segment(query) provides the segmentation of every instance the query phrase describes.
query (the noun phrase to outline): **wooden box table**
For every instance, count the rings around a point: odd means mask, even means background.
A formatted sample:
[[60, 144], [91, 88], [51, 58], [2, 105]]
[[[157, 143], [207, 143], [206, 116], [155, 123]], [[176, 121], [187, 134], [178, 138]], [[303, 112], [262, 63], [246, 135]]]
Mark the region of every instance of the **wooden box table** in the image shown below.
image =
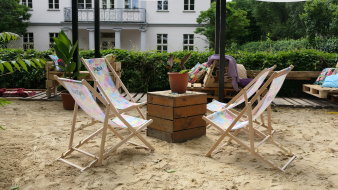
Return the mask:
[[153, 119], [153, 123], [147, 127], [147, 136], [153, 137], [170, 142], [181, 142], [202, 136], [206, 134], [206, 124], [202, 117], [206, 112], [207, 94], [205, 93], [189, 91], [183, 94], [172, 93], [169, 89], [168, 91], [148, 92], [147, 97], [147, 119]]

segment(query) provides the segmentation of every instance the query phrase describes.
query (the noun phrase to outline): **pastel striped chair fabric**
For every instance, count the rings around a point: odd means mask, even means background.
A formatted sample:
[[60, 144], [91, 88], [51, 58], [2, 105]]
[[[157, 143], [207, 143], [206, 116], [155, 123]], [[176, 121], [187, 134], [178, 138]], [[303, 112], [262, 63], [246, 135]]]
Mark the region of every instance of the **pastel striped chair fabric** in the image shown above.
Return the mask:
[[120, 94], [109, 73], [109, 70], [107, 66], [104, 58], [96, 58], [92, 59], [85, 59], [85, 63], [95, 76], [95, 78], [97, 81], [101, 86], [103, 90], [106, 94], [114, 106], [118, 109], [125, 109], [132, 106], [137, 105], [138, 105], [138, 103], [134, 103], [129, 101], [126, 99]]
[[[80, 81], [72, 80], [63, 80], [65, 87], [69, 92], [72, 96], [77, 104], [80, 106], [83, 111], [96, 120], [103, 122], [104, 122], [105, 114], [96, 102], [94, 98], [88, 88], [81, 83]], [[137, 127], [143, 124], [148, 121], [139, 118], [126, 115], [120, 115], [133, 127]], [[109, 125], [116, 127], [126, 128], [126, 125], [116, 117], [112, 120], [109, 120]]]
[[[261, 86], [268, 75], [270, 70], [267, 70], [265, 73], [260, 76], [254, 84], [250, 87], [246, 93], [248, 98], [250, 98], [260, 87]], [[207, 104], [207, 109], [213, 112], [222, 111], [220, 110], [224, 109], [227, 104], [225, 103], [220, 102], [216, 100], [213, 100], [211, 103]], [[227, 107], [227, 109], [231, 109], [241, 104], [245, 101], [244, 96], [245, 95], [241, 95], [236, 101]]]
[[[286, 68], [286, 69], [279, 71], [281, 72], [287, 70], [286, 74], [280, 76], [274, 79], [273, 80], [267, 93], [263, 98], [261, 102], [263, 102], [256, 105], [258, 106], [258, 110], [254, 113], [253, 114], [253, 120], [256, 120], [267, 108], [272, 102], [278, 93], [282, 86], [287, 75], [291, 69], [292, 68]], [[209, 119], [218, 126], [224, 129], [225, 130], [229, 127], [236, 118], [238, 116], [236, 116], [232, 114], [226, 109], [225, 110], [219, 111], [212, 114], [206, 117]], [[245, 126], [248, 125], [248, 121], [238, 121], [231, 130], [236, 130]]]
[[[225, 130], [229, 127], [236, 118], [236, 116], [234, 116], [227, 110], [222, 111], [216, 112], [208, 116], [207, 115], [208, 119], [209, 119], [218, 126]], [[247, 124], [248, 126], [248, 121], [238, 121], [231, 130], [236, 130], [245, 127]]]

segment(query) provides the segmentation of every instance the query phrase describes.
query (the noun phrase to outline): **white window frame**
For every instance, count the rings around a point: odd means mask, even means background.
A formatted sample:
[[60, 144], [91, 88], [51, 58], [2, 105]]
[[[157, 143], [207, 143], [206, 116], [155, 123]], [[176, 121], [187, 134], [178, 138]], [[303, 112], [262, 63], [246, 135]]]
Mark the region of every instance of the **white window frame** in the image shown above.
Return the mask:
[[53, 48], [54, 44], [54, 39], [52, 38], [57, 37], [58, 37], [58, 35], [59, 33], [52, 32], [50, 33], [49, 34], [49, 48]]
[[[78, 0], [78, 9], [93, 9], [93, 0]], [[80, 8], [80, 5], [84, 6]], [[80, 1], [83, 1], [83, 3], [81, 2], [80, 4]], [[89, 5], [91, 6], [88, 6]]]
[[184, 3], [184, 11], [194, 11], [195, 9], [195, 1], [197, 0], [185, 0], [183, 1]]
[[21, 4], [26, 6], [30, 8], [33, 8], [33, 4], [32, 1], [34, 0], [21, 0]]
[[48, 8], [52, 10], [59, 10], [60, 6], [60, 0], [48, 0]]
[[30, 49], [34, 49], [34, 33], [30, 32], [26, 33], [23, 36], [23, 49], [25, 50]]
[[183, 34], [183, 50], [193, 51], [194, 49], [194, 34]]
[[157, 3], [157, 10], [160, 11], [168, 11], [168, 0], [158, 0]]
[[168, 34], [157, 34], [157, 38], [156, 40], [157, 44], [157, 48], [156, 48], [158, 52], [161, 52], [168, 51]]
[[127, 9], [138, 9], [139, 7], [139, 0], [124, 0], [124, 7]]
[[102, 0], [101, 3], [103, 9], [114, 9], [115, 7], [115, 0]]

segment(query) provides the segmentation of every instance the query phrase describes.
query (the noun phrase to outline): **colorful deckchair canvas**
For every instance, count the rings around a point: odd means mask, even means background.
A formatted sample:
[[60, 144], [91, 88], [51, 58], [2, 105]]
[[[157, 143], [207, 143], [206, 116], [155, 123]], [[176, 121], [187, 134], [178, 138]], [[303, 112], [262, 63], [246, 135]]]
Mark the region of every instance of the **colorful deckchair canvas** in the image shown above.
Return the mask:
[[246, 93], [247, 98], [251, 98], [262, 85], [264, 82], [269, 73], [273, 71], [276, 66], [272, 66], [274, 67], [264, 69], [244, 88], [233, 98], [227, 103], [223, 103], [216, 100], [213, 100], [211, 103], [207, 104], [207, 109], [212, 112], [215, 112], [220, 111], [224, 109], [231, 109], [245, 102], [244, 93]]
[[[101, 86], [100, 93], [104, 92], [108, 98], [107, 100], [112, 104], [121, 112], [127, 111], [131, 109], [136, 109], [144, 120], [145, 116], [140, 112], [140, 107], [146, 103], [136, 103], [123, 83], [117, 74], [112, 67], [105, 58], [85, 59], [81, 58], [82, 63], [84, 64], [93, 78], [96, 83], [94, 86], [96, 87], [98, 84]], [[113, 81], [109, 71], [110, 71], [119, 82], [123, 90], [127, 95], [131, 101], [129, 101], [121, 95], [118, 89]]]
[[[73, 122], [71, 128], [69, 146], [67, 151], [61, 155], [61, 156], [58, 160], [62, 161], [79, 169], [82, 171], [94, 165], [94, 164], [101, 165], [103, 160], [112, 152], [116, 151], [118, 147], [128, 142], [128, 143], [148, 149], [153, 150], [155, 149], [138, 133], [147, 126], [152, 123], [152, 120], [146, 120], [134, 117], [124, 114], [120, 114], [114, 106], [110, 104], [104, 98], [97, 94], [96, 90], [89, 85], [85, 80], [79, 81], [61, 78], [54, 76], [57, 81], [67, 89], [74, 99], [75, 103], [73, 117]], [[86, 125], [86, 127], [102, 121], [103, 126], [82, 140], [76, 145], [73, 143], [75, 132], [84, 127], [76, 129], [75, 128], [77, 118], [78, 108], [79, 107], [94, 120], [90, 123]], [[98, 155], [87, 152], [79, 148], [102, 132], [101, 141]], [[78, 165], [68, 160], [67, 159], [70, 154], [75, 151], [84, 154], [94, 159], [94, 160], [84, 167]], [[121, 140], [114, 146], [109, 149], [105, 148], [106, 137], [108, 129], [113, 132], [116, 137]], [[127, 137], [123, 137], [115, 128], [126, 128], [130, 133]], [[142, 146], [128, 140], [133, 137], [138, 137], [146, 146]], [[99, 99], [105, 105], [105, 111], [103, 111], [96, 101], [94, 97]]]
[[[272, 75], [259, 91], [254, 96], [250, 101], [245, 95], [245, 106], [242, 111], [236, 114], [232, 112], [227, 109], [217, 112], [203, 118], [205, 121], [210, 124], [222, 131], [222, 135], [214, 144], [208, 152], [206, 156], [211, 156], [215, 150], [224, 139], [227, 136], [242, 146], [255, 156], [272, 167], [284, 171], [289, 164], [296, 158], [296, 156], [273, 139], [272, 133], [271, 122], [271, 116], [268, 120], [268, 125], [269, 133], [265, 134], [254, 128], [254, 120], [260, 117], [262, 113], [267, 110], [269, 115], [271, 112], [270, 105], [282, 86], [283, 83], [288, 73], [292, 70], [293, 66], [287, 68], [278, 72], [273, 73]], [[286, 155], [291, 157], [287, 162], [287, 163], [280, 167], [274, 163], [268, 160], [260, 153], [258, 148], [268, 140], [279, 149]], [[249, 145], [244, 141], [237, 137], [236, 136], [239, 131], [243, 131], [247, 133], [248, 137]], [[270, 85], [268, 92], [264, 96], [262, 100], [258, 101], [260, 97], [269, 85]], [[254, 137], [256, 137], [262, 140], [257, 143], [255, 143]], [[254, 109], [253, 108], [253, 102], [258, 102]], [[243, 116], [246, 114], [246, 117]]]

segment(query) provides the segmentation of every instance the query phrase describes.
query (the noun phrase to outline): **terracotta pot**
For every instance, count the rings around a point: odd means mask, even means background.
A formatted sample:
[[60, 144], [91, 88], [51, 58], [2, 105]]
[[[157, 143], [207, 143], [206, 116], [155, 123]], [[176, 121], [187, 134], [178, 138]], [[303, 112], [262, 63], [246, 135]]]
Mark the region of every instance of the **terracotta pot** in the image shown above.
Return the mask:
[[168, 72], [170, 87], [170, 88], [173, 93], [185, 93], [187, 89], [188, 81], [188, 73], [180, 74], [181, 73], [172, 72]]
[[75, 101], [71, 95], [67, 92], [62, 92], [61, 95], [63, 102], [63, 106], [65, 110], [73, 110], [74, 108]]

